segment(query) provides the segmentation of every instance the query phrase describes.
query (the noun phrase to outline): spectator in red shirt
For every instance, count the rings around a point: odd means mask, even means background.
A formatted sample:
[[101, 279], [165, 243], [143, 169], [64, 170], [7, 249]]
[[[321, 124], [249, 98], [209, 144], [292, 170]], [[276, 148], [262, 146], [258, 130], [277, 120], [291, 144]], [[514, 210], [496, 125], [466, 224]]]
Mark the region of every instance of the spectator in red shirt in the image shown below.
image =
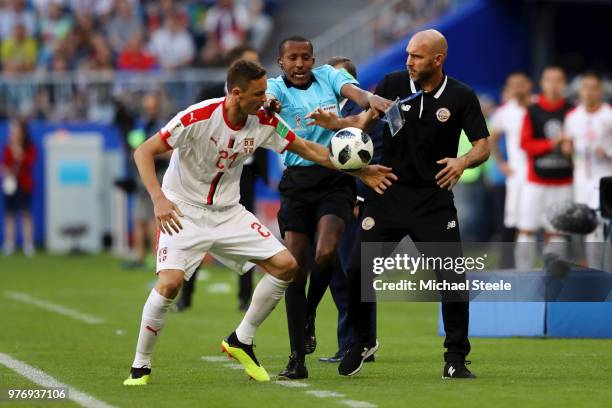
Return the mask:
[[157, 68], [157, 61], [155, 56], [146, 50], [144, 42], [144, 37], [142, 32], [133, 32], [128, 41], [117, 58], [117, 66], [120, 70], [147, 71]]
[[5, 215], [4, 254], [9, 255], [15, 251], [15, 213], [21, 212], [21, 219], [24, 253], [28, 256], [34, 255], [33, 234], [33, 226], [30, 208], [31, 196], [33, 189], [33, 168], [36, 157], [36, 152], [30, 136], [26, 122], [22, 120], [13, 120], [10, 125], [8, 142], [3, 152], [2, 159], [2, 188], [5, 199]]

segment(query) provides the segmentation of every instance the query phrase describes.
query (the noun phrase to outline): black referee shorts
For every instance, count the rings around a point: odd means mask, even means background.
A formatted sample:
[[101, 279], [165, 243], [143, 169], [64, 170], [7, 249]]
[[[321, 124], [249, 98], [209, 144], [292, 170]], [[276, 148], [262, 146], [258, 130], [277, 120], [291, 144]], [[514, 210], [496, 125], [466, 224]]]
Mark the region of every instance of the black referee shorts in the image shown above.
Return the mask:
[[317, 165], [311, 166], [290, 166], [284, 172], [279, 185], [279, 190], [281, 197], [280, 209], [278, 215], [279, 229], [284, 239], [285, 231], [293, 231], [307, 234], [310, 238], [314, 237], [318, 221], [322, 216], [330, 214], [338, 216], [347, 224], [353, 217], [353, 211], [356, 199], [356, 183], [354, 177], [335, 170], [325, 168]]

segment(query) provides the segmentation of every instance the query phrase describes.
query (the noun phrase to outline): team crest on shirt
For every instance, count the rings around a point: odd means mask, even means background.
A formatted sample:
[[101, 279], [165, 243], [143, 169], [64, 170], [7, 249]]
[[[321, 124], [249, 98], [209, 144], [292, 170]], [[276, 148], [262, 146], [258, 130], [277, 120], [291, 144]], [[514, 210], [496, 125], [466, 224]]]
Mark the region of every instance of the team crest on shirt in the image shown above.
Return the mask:
[[375, 224], [375, 220], [371, 217], [365, 217], [362, 222], [362, 226], [361, 224], [363, 230], [369, 230], [373, 228]]
[[296, 125], [295, 128], [298, 129], [302, 129], [302, 118], [298, 115], [295, 116], [295, 121]]
[[254, 138], [245, 138], [244, 141], [244, 150], [245, 154], [252, 154], [255, 149], [255, 147]]
[[441, 108], [436, 111], [436, 115], [437, 119], [441, 122], [447, 122], [451, 115], [449, 109], [442, 107], [444, 108]]
[[162, 263], [163, 261], [164, 263], [167, 258], [168, 249], [167, 247], [163, 247], [158, 250], [158, 262]]

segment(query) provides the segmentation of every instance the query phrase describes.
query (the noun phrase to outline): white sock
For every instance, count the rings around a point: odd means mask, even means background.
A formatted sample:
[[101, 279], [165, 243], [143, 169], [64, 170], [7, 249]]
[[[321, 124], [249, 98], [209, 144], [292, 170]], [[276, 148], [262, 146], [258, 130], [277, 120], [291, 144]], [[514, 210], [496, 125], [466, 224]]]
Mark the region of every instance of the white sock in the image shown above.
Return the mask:
[[289, 282], [284, 281], [272, 276], [267, 272], [255, 288], [250, 305], [242, 321], [239, 325], [235, 332], [239, 341], [245, 344], [252, 344], [256, 330], [276, 306], [279, 302], [288, 286]]
[[139, 368], [144, 367], [151, 368], [151, 357], [160, 331], [164, 325], [169, 308], [173, 300], [166, 298], [161, 295], [154, 289], [152, 289], [143, 309], [140, 331], [138, 339], [135, 357], [132, 367]]
[[536, 238], [534, 235], [523, 233], [522, 232], [518, 234], [514, 252], [516, 269], [523, 272], [532, 270], [534, 266], [537, 252], [536, 249]]

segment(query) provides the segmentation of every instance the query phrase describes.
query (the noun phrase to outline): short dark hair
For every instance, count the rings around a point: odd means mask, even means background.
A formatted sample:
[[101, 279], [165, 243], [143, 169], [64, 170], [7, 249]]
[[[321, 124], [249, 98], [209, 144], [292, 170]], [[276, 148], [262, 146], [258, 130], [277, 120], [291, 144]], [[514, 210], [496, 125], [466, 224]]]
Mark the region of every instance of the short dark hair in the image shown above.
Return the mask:
[[251, 46], [247, 44], [241, 44], [229, 50], [227, 54], [227, 60], [229, 64], [231, 64], [242, 57], [246, 52], [253, 52], [257, 53], [257, 52], [254, 47]]
[[507, 75], [507, 79], [514, 76], [521, 76], [527, 79], [528, 80], [530, 80], [530, 78], [528, 74], [524, 71], [520, 70], [516, 70], [511, 72]]
[[599, 72], [595, 71], [587, 71], [581, 74], [581, 79], [588, 78], [588, 77], [593, 78], [598, 82], [603, 82], [603, 78], [601, 74]]
[[227, 88], [229, 92], [236, 86], [243, 90], [247, 88], [250, 81], [260, 79], [266, 75], [266, 69], [261, 66], [260, 64], [242, 59], [240, 59], [231, 64], [228, 70], [227, 77]]
[[566, 77], [566, 74], [564, 69], [559, 65], [551, 64], [552, 65], [545, 66], [542, 70], [540, 77], [541, 78], [544, 74], [546, 71], [553, 70], [560, 70], [564, 77]]
[[287, 37], [285, 38], [280, 42], [278, 50], [279, 56], [283, 56], [283, 51], [285, 44], [289, 42], [293, 42], [308, 43], [312, 55], [314, 52], [313, 46], [310, 40], [302, 36], [295, 35], [293, 36]]
[[355, 64], [352, 62], [350, 58], [342, 56], [334, 56], [329, 59], [328, 62], [329, 65], [334, 66], [342, 64], [343, 68], [350, 74], [355, 78], [357, 77], [357, 72]]

